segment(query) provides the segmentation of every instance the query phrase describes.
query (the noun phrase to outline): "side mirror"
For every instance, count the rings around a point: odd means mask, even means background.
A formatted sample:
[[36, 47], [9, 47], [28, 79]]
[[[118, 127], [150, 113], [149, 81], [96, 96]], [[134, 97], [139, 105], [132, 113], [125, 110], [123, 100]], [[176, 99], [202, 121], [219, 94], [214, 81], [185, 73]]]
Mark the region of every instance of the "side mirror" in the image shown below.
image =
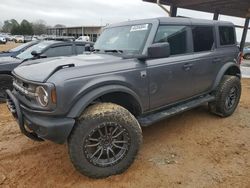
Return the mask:
[[163, 42], [165, 43], [158, 43], [152, 44], [152, 45], [148, 47], [148, 58], [166, 58], [170, 56], [170, 46], [168, 42]]
[[35, 57], [42, 55], [36, 51], [32, 51], [31, 54], [32, 55]]

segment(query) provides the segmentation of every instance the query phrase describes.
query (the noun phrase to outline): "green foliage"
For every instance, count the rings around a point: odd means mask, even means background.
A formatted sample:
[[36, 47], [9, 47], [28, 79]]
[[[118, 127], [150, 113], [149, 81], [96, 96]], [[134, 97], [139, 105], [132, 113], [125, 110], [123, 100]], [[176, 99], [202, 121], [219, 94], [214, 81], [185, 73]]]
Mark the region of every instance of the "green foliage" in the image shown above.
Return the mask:
[[26, 20], [23, 20], [20, 25], [19, 28], [18, 28], [21, 35], [33, 35], [33, 31], [32, 24]]
[[4, 24], [2, 28], [2, 31], [7, 33], [11, 33], [13, 35], [33, 35], [34, 31], [33, 33], [33, 28], [31, 23], [26, 20], [23, 20], [20, 25], [15, 19], [10, 19], [12, 20], [8, 20], [4, 21]]
[[19, 26], [18, 22], [14, 19], [10, 19], [12, 20], [8, 20], [4, 21], [4, 26], [3, 24], [2, 30], [3, 32], [10, 33], [13, 27], [18, 27]]
[[37, 35], [46, 34], [48, 26], [47, 26], [46, 22], [42, 20], [38, 20], [33, 23], [31, 23], [28, 21], [24, 19], [20, 24], [14, 19], [10, 19], [12, 20], [6, 20], [2, 25], [0, 22], [0, 30], [5, 33], [10, 33], [13, 35]]

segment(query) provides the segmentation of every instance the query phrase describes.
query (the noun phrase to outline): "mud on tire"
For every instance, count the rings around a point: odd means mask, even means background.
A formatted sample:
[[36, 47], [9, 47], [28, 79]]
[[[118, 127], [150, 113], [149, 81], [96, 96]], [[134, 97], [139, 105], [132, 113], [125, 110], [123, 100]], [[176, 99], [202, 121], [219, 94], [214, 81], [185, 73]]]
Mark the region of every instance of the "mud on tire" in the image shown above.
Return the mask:
[[142, 142], [142, 132], [139, 124], [134, 116], [129, 111], [118, 105], [110, 103], [100, 103], [91, 106], [85, 111], [76, 124], [68, 140], [69, 155], [73, 164], [78, 171], [83, 174], [92, 178], [102, 178], [121, 173], [125, 171], [133, 162], [137, 154]]
[[238, 105], [240, 99], [241, 93], [241, 83], [239, 78], [235, 76], [233, 76], [225, 75], [222, 80], [217, 89], [215, 93], [215, 96], [216, 98], [214, 102], [209, 103], [209, 110], [213, 113], [218, 115], [222, 117], [227, 117], [233, 114]]

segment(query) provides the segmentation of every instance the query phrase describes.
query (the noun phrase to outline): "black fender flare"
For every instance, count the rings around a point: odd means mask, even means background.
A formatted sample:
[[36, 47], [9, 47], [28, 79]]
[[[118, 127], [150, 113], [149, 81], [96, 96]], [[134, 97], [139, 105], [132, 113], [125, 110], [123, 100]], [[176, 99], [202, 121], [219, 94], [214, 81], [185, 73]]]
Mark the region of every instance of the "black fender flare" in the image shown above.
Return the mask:
[[120, 85], [105, 85], [92, 90], [87, 93], [78, 100], [73, 106], [70, 110], [67, 116], [68, 117], [75, 118], [79, 117], [86, 108], [87, 107], [95, 100], [104, 95], [107, 94], [115, 92], [122, 92], [130, 95], [137, 101], [141, 111], [143, 110], [142, 104], [140, 99], [139, 97], [134, 91], [127, 87]]
[[224, 65], [220, 70], [217, 75], [213, 85], [212, 90], [215, 90], [217, 88], [226, 72], [231, 68], [236, 68], [239, 72], [240, 73], [234, 76], [239, 76], [237, 77], [241, 78], [241, 71], [239, 67], [236, 63], [231, 62], [229, 63], [224, 64]]

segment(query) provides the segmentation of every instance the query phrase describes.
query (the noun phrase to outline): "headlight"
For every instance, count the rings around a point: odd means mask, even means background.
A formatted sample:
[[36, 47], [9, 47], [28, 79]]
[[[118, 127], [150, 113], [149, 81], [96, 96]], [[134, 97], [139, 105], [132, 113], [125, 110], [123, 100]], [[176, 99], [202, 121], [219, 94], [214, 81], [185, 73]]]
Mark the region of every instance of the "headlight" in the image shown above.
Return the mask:
[[37, 101], [41, 106], [45, 107], [47, 106], [49, 102], [49, 98], [48, 93], [44, 88], [45, 87], [39, 86], [36, 88], [36, 92], [37, 98], [36, 96]]

